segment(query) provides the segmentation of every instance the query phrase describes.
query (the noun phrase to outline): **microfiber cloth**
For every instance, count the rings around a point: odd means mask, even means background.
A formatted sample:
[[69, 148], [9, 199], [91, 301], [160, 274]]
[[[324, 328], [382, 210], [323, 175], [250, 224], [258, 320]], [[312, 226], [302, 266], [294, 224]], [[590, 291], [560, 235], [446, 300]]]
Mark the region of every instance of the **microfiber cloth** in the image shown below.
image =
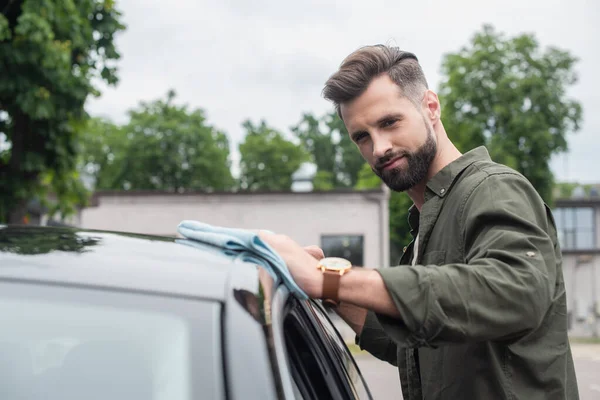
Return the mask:
[[185, 238], [189, 240], [186, 244], [193, 246], [194, 242], [200, 242], [212, 245], [221, 248], [227, 255], [234, 256], [248, 262], [259, 265], [265, 268], [277, 283], [281, 281], [285, 284], [292, 294], [301, 299], [308, 299], [307, 294], [297, 285], [288, 269], [286, 264], [277, 252], [276, 252], [255, 233], [248, 230], [218, 227], [197, 221], [185, 220], [178, 225], [177, 231]]

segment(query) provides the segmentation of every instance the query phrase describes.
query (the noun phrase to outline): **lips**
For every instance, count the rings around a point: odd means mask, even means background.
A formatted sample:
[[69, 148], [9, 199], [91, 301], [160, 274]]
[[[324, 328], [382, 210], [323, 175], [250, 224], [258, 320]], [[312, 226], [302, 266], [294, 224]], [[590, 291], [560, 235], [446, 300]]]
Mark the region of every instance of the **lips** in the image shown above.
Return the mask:
[[386, 170], [395, 168], [398, 164], [404, 157], [403, 156], [399, 156], [394, 158], [379, 168], [382, 170]]

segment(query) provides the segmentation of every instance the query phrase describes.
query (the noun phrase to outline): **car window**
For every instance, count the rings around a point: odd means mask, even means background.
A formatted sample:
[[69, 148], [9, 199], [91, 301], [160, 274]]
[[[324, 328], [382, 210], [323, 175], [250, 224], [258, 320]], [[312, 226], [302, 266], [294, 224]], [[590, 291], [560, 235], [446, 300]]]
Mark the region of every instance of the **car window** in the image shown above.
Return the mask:
[[334, 370], [329, 353], [325, 349], [322, 339], [318, 336], [313, 322], [300, 302], [293, 298], [290, 303], [284, 320], [283, 329], [291, 376], [297, 390], [295, 390], [297, 399], [325, 400], [332, 399], [349, 398], [340, 382], [338, 371]]
[[291, 299], [283, 326], [286, 348], [291, 376], [295, 386], [294, 392], [297, 399], [369, 399], [370, 397], [350, 354], [334, 327], [326, 317], [317, 315], [310, 302], [302, 302], [295, 299]]
[[310, 333], [310, 329], [306, 326], [306, 322], [301, 315], [296, 312], [291, 312], [286, 318], [284, 324], [284, 332], [287, 352], [289, 359], [291, 375], [297, 390], [296, 394], [297, 398], [304, 399], [326, 400], [333, 399], [331, 388], [326, 379], [329, 374], [325, 358], [318, 350], [318, 342], [311, 337]]
[[[218, 381], [218, 364], [213, 360], [220, 359], [219, 351], [211, 344], [216, 341], [214, 325], [220, 322], [212, 317], [220, 313], [218, 303], [189, 301], [154, 296], [50, 286], [0, 283], [0, 398], [42, 398], [50, 400], [69, 399], [121, 399], [190, 400], [199, 396], [195, 380], [202, 380], [202, 393], [214, 398], [224, 391]], [[202, 366], [196, 365], [206, 359]]]
[[310, 309], [318, 322], [318, 326], [322, 329], [324, 338], [331, 351], [335, 356], [336, 361], [340, 364], [340, 369], [344, 370], [347, 378], [350, 382], [356, 398], [361, 399], [370, 399], [370, 394], [366, 385], [351, 354], [342, 337], [325, 310], [318, 301], [312, 301]]

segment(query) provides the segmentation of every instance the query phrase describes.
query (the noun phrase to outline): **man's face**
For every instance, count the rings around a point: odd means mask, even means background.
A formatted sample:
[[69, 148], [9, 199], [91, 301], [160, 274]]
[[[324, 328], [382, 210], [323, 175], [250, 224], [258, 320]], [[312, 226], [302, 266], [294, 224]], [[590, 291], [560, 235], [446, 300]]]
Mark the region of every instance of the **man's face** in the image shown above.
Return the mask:
[[341, 105], [341, 113], [347, 129], [352, 139], [357, 145], [362, 155], [374, 171], [391, 190], [404, 191], [425, 180], [431, 163], [437, 152], [436, 139], [432, 128], [426, 117], [427, 107], [418, 107], [400, 93], [398, 86], [386, 74], [374, 79], [362, 95], [350, 102]]

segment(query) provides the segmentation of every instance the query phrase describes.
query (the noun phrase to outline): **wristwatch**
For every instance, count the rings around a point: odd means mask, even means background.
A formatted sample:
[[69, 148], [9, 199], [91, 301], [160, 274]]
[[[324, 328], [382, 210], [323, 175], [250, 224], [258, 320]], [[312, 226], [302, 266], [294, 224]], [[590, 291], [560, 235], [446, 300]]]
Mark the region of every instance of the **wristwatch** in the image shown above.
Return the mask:
[[348, 272], [352, 268], [352, 264], [346, 259], [335, 257], [327, 257], [319, 260], [318, 268], [323, 272], [323, 284], [322, 295], [323, 303], [328, 303], [331, 305], [337, 306], [339, 302], [339, 289], [341, 276]]

